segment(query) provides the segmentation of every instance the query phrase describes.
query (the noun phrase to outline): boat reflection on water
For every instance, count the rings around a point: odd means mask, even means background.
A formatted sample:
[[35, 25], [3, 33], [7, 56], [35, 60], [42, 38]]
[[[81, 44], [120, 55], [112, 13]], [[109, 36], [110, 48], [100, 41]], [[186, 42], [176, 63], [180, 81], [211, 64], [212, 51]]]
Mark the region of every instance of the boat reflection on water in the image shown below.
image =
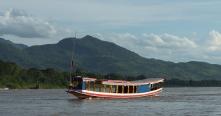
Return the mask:
[[8, 88], [0, 88], [0, 90], [6, 91], [10, 89]]

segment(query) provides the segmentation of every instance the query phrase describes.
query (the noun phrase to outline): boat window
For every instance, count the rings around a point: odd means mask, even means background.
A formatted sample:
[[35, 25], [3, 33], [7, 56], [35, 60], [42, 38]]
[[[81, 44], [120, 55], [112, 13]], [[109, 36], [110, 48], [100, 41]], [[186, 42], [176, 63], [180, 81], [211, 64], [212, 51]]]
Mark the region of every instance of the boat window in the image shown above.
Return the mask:
[[122, 93], [123, 91], [123, 86], [119, 85], [118, 86], [118, 93]]
[[98, 92], [99, 92], [99, 86], [98, 88], [97, 84], [95, 84], [95, 91]]
[[123, 86], [124, 88], [124, 92], [122, 93], [128, 93], [128, 86]]
[[160, 82], [159, 83], [151, 84], [151, 90], [156, 90], [157, 89], [162, 88], [162, 84], [164, 83]]
[[95, 84], [95, 91], [97, 92], [101, 92], [102, 86], [102, 84]]
[[90, 86], [89, 90], [94, 91], [95, 90], [94, 87], [95, 86], [93, 81], [91, 81], [90, 83], [89, 81], [89, 86]]
[[90, 82], [85, 82], [86, 90], [90, 90]]
[[117, 91], [116, 92], [117, 86], [116, 85], [112, 85], [112, 93], [116, 93]]
[[129, 93], [133, 93], [133, 86], [129, 86]]
[[105, 85], [103, 83], [101, 86], [101, 92], [105, 92]]
[[105, 92], [110, 92], [110, 85], [106, 85], [105, 90]]
[[133, 91], [133, 93], [137, 93], [137, 86], [134, 86]]

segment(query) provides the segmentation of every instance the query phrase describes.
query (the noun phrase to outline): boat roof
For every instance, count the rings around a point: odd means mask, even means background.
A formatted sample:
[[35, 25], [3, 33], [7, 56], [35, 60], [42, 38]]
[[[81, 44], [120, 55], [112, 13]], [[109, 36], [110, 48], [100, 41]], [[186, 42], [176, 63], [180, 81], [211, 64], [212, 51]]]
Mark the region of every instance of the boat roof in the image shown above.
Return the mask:
[[98, 79], [95, 78], [83, 77], [83, 81], [94, 81]]
[[165, 80], [161, 78], [148, 78], [150, 79], [146, 79], [134, 81], [130, 81], [116, 80], [111, 80], [103, 81], [103, 84], [114, 85], [137, 85], [152, 84], [162, 82]]
[[[98, 80], [102, 82], [102, 84], [113, 85], [137, 85], [152, 84], [162, 82], [165, 80], [162, 78], [150, 78], [146, 79], [134, 81], [130, 81], [120, 80]], [[89, 82], [90, 81], [97, 81], [97, 79], [95, 78], [83, 77], [83, 81]]]

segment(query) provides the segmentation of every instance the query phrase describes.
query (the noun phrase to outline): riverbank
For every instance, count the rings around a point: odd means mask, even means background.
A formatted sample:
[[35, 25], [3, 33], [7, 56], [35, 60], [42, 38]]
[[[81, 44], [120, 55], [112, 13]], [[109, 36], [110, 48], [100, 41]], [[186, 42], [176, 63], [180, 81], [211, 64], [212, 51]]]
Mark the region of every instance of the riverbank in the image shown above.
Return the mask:
[[[213, 80], [203, 80], [199, 81], [187, 80], [183, 81], [185, 80], [170, 79], [172, 80], [165, 80], [163, 88], [164, 87], [170, 88], [177, 87], [221, 87], [221, 81]], [[59, 85], [47, 83], [38, 83], [40, 84], [36, 85], [36, 83], [28, 83], [22, 84], [14, 83], [14, 84], [12, 83], [4, 85], [0, 85], [0, 88], [18, 89], [66, 89], [68, 86], [68, 81], [67, 83], [63, 85], [61, 84]], [[37, 85], [38, 87], [36, 87]]]
[[[26, 69], [19, 66], [14, 63], [6, 62], [1, 62], [0, 60], [0, 88], [19, 89], [50, 89], [63, 88], [67, 88], [69, 82], [70, 72], [66, 72], [50, 68], [44, 69], [40, 69], [32, 68]], [[197, 78], [194, 80], [190, 80], [172, 79], [168, 77], [163, 77], [165, 80], [164, 86], [167, 87], [221, 87], [221, 80], [197, 80]], [[71, 76], [78, 75], [91, 77], [95, 77], [98, 79], [103, 79], [124, 80], [130, 80], [128, 81], [140, 80], [148, 78], [152, 78], [156, 76], [140, 75], [134, 76], [130, 75], [124, 76], [126, 75], [121, 75], [112, 73], [106, 74], [100, 74], [87, 72], [83, 70], [78, 69], [77, 68], [75, 73], [71, 73]]]
[[176, 79], [173, 79], [169, 80], [165, 80], [164, 86], [167, 87], [221, 87], [221, 81], [219, 80], [197, 80], [199, 81], [193, 80], [182, 80]]

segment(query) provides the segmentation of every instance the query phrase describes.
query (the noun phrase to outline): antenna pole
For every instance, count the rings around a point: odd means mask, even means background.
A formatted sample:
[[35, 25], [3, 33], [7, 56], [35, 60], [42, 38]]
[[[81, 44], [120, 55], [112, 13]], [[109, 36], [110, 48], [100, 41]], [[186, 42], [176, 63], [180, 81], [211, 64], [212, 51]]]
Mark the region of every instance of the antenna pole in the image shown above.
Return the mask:
[[[72, 40], [72, 48], [73, 46], [72, 51], [71, 61], [70, 74], [69, 84], [70, 83], [69, 85], [72, 86], [72, 76], [76, 76], [75, 66], [74, 68], [75, 65], [74, 60], [74, 54], [75, 50], [76, 42], [74, 42], [74, 38], [75, 40], [76, 38], [76, 31], [74, 35], [75, 35], [75, 36]], [[72, 71], [74, 74], [75, 75], [72, 75]]]
[[[77, 58], [75, 57], [77, 57], [77, 53], [76, 48], [77, 41], [74, 42], [74, 39], [77, 39], [76, 35], [77, 37], [77, 32], [75, 32], [75, 36], [73, 40], [73, 46], [72, 59], [73, 64], [72, 67], [72, 71], [74, 72], [74, 76], [76, 76], [77, 63], [76, 62]], [[75, 58], [75, 63], [74, 61]], [[75, 55], [74, 56], [74, 54], [75, 54]]]

